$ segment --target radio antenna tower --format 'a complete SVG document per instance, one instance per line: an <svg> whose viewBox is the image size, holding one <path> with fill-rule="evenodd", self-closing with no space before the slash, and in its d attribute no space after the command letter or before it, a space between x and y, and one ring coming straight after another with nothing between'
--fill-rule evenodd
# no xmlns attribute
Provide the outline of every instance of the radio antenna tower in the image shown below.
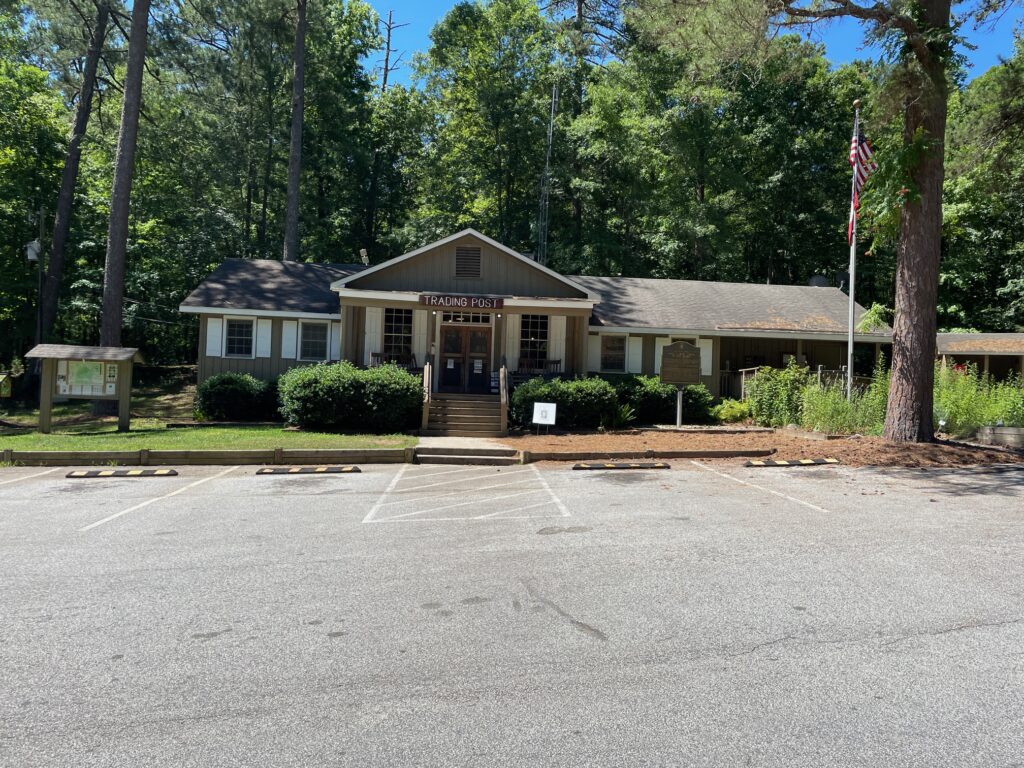
<svg viewBox="0 0 1024 768"><path fill-rule="evenodd" d="M536 261L542 265L546 265L548 254L549 195L551 178L551 161L554 121L558 106L559 92L557 84L552 87L552 96L550 116L547 136L546 159L545 166L541 182L540 196L537 225L537 234Z"/></svg>

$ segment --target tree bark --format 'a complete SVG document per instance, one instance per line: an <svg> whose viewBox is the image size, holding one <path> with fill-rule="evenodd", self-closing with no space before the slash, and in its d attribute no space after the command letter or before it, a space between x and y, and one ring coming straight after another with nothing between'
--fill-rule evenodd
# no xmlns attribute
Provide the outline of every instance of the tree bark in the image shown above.
<svg viewBox="0 0 1024 768"><path fill-rule="evenodd" d="M104 275L103 298L103 312L101 324L101 344L105 346L120 346L121 340L126 255L133 170L137 141L147 40L150 0L135 0L133 5L127 67L124 85L122 113L116 154Z"/></svg>
<svg viewBox="0 0 1024 768"><path fill-rule="evenodd" d="M302 154L302 140L304 109L304 71L307 0L297 0L297 17L293 58L294 69L291 120L291 136L287 184L285 235L283 257L284 261L297 260L299 256L299 203Z"/></svg>
<svg viewBox="0 0 1024 768"><path fill-rule="evenodd" d="M109 7L106 0L99 1L86 57L80 92L68 145L56 209L49 265L46 272L41 300L41 341L45 341L52 330L56 319L65 258L65 251L68 236L83 142L90 116L97 69L109 18Z"/></svg>
<svg viewBox="0 0 1024 768"><path fill-rule="evenodd" d="M933 397L937 318L936 314L942 230L942 197L944 174L944 141L948 104L948 89L945 60L937 54L926 61L918 61L921 73L920 89L907 102L904 118L904 144L925 140L927 149L909 173L915 194L901 209L896 276L891 380L884 432L886 439L899 442L928 442L934 440ZM920 5L927 25L933 28L949 30L950 0L928 0Z"/></svg>

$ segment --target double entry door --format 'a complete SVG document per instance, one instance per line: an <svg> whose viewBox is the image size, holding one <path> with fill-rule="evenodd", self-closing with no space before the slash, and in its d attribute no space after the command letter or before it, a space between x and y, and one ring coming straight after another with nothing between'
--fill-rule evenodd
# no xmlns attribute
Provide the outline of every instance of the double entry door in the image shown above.
<svg viewBox="0 0 1024 768"><path fill-rule="evenodd" d="M441 352L439 358L439 390L445 392L490 393L490 368L492 328L485 326L469 326L441 325Z"/></svg>

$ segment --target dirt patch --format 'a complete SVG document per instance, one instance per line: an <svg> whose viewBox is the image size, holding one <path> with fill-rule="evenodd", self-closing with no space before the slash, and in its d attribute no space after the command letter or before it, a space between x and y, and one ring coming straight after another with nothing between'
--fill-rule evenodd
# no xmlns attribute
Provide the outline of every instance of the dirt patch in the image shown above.
<svg viewBox="0 0 1024 768"><path fill-rule="evenodd" d="M614 451L637 451L759 450L777 449L773 459L795 460L805 458L833 457L850 466L919 467L954 466L1006 463L1024 463L1024 452L1005 451L948 442L908 445L891 443L877 437L857 437L824 441L798 437L780 432L751 434L692 434L672 432L634 430L626 432L560 435L513 435L501 441L514 449L534 452L563 451L609 452Z"/></svg>

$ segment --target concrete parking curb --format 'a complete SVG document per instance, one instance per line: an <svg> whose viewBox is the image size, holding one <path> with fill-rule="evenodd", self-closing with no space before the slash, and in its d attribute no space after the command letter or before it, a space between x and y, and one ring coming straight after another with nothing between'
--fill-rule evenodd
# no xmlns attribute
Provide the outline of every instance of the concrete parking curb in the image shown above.
<svg viewBox="0 0 1024 768"><path fill-rule="evenodd" d="M2 452L2 462L27 466L78 466L111 465L139 466L154 465L264 465L283 464L296 465L309 464L412 463L412 449L293 449L274 448L253 450L157 450L143 449L135 451L19 451L5 448Z"/></svg>
<svg viewBox="0 0 1024 768"><path fill-rule="evenodd" d="M719 458L756 458L769 456L775 453L775 449L758 449L756 450L732 450L646 451L581 452L561 451L534 452L525 450L521 452L523 464L544 461L564 461L568 462L643 459L696 459Z"/></svg>

